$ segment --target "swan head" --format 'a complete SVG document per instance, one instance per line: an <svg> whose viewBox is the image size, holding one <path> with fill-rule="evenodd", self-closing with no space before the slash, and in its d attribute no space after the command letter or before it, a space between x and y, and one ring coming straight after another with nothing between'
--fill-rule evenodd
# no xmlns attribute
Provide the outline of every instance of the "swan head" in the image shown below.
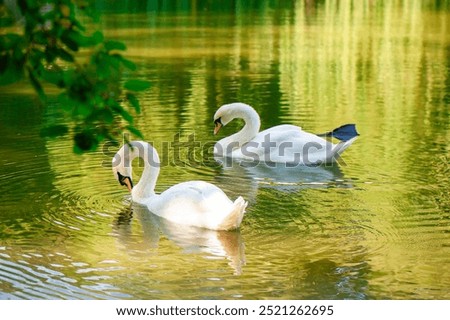
<svg viewBox="0 0 450 320"><path fill-rule="evenodd" d="M112 168L114 176L119 183L123 186L127 187L128 191L132 192L133 187L134 187L132 179L132 162L136 157L140 157L144 158L144 154L148 152L149 146L148 142L140 141L132 141L123 145L115 155L112 160Z"/></svg>
<svg viewBox="0 0 450 320"><path fill-rule="evenodd" d="M123 145L115 155L112 160L112 168L114 176L121 185L126 187L132 194L133 199L136 198L146 198L153 194L160 167L160 160L157 151L148 143L144 141L132 141ZM136 185L133 184L132 177L132 161L136 158L141 158L144 163L144 168L141 177Z"/></svg>
<svg viewBox="0 0 450 320"><path fill-rule="evenodd" d="M214 134L217 134L221 128L226 125L231 121L236 118L241 118L247 122L251 121L253 123L257 124L259 130L259 117L257 113L251 106L244 103L238 102L232 103L223 105L218 109L214 115L214 124L215 126L214 130Z"/></svg>
<svg viewBox="0 0 450 320"><path fill-rule="evenodd" d="M125 144L127 145L122 146L120 150L114 155L112 162L112 168L114 176L121 186L126 186L129 192L131 192L133 187L132 176L132 171L130 155L129 149L130 149L129 145Z"/></svg>
<svg viewBox="0 0 450 320"><path fill-rule="evenodd" d="M132 192L133 184L131 177L132 176L125 176L121 174L118 170L115 170L114 173L116 177L116 178L120 184L120 185L125 186L126 186L128 190L130 193Z"/></svg>

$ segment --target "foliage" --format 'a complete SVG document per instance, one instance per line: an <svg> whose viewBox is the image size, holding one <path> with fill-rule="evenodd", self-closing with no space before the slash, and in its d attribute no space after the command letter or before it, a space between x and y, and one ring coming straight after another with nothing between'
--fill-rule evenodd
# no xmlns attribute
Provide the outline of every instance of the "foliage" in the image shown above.
<svg viewBox="0 0 450 320"><path fill-rule="evenodd" d="M54 137L71 132L74 140L74 151L78 153L96 149L100 142L117 137L124 129L142 138L141 132L133 126L133 113L140 113L140 105L136 93L149 88L150 84L142 80L130 80L124 83L120 81L123 70L135 71L136 65L119 53L127 49L124 43L105 39L103 33L99 31L89 33L77 17L81 14L96 20L96 13L87 2L68 0L18 0L8 7L0 3L0 25L20 25L22 30L18 32L11 32L0 35L0 85L8 85L27 78L39 96L42 102L46 102L45 88L50 84L60 89L58 100L62 109L71 115L74 121L73 128L58 123L45 128L41 132L43 136Z"/></svg>

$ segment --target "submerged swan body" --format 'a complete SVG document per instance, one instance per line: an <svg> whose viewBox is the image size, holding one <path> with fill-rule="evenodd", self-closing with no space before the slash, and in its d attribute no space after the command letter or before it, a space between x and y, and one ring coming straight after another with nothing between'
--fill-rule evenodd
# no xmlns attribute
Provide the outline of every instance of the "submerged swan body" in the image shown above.
<svg viewBox="0 0 450 320"><path fill-rule="evenodd" d="M127 186L132 196L133 201L145 205L153 213L170 221L180 224L193 226L215 230L230 230L239 228L243 218L247 204L242 197L238 197L233 203L222 190L215 185L202 181L190 181L176 184L160 194L156 194L154 190L159 173L160 160L157 152L149 143L141 141L132 141L130 145L126 144L117 152L113 159L113 173L120 184ZM138 157L144 159L144 170L138 183L134 187L132 181L132 171L131 162Z"/></svg>
<svg viewBox="0 0 450 320"><path fill-rule="evenodd" d="M317 135L303 131L300 127L292 125L279 125L260 132L260 118L256 111L249 105L238 102L221 106L216 112L214 116L215 129L214 134L218 132L220 128L236 118L242 118L245 122L244 127L238 132L217 142L214 148L214 152L216 156L243 160L269 163L276 162L288 163L292 165L317 165L334 162L344 150L350 146L356 139L358 135L353 124L345 125L323 135ZM334 136L342 141L335 145L321 136Z"/></svg>

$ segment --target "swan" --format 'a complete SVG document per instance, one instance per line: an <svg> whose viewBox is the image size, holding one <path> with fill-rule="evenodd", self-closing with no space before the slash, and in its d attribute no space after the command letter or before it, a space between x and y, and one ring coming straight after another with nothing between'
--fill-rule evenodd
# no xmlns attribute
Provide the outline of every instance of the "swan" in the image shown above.
<svg viewBox="0 0 450 320"><path fill-rule="evenodd" d="M273 127L260 132L260 118L257 112L249 105L239 102L221 105L214 115L214 134L216 135L222 127L226 125L235 118L242 118L246 124L240 131L218 141L214 147L214 156L237 159L254 162L277 163L286 163L290 166L301 165L317 165L335 162L341 153L355 141L358 135L354 124L348 124L326 133L319 135L306 132L297 126L284 124ZM322 137L335 137L342 141L338 144L334 144Z"/></svg>
<svg viewBox="0 0 450 320"><path fill-rule="evenodd" d="M233 203L221 189L214 185L203 181L190 181L176 184L160 194L155 193L155 188L160 169L160 161L156 149L149 143L142 141L133 141L122 146L112 159L113 174L120 184L126 186L131 193L132 201L146 206L152 213L175 223L215 230L231 230L239 228L243 218L247 204L242 197L238 197ZM137 157L144 159L144 170L138 183L133 187L131 162Z"/></svg>

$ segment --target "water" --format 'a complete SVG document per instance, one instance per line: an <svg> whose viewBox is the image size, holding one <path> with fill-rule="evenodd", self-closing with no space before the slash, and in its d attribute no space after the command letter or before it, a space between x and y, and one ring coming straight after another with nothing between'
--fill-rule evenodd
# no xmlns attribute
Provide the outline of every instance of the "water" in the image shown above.
<svg viewBox="0 0 450 320"><path fill-rule="evenodd" d="M109 37L126 41L128 57L138 62L139 72L130 76L151 80L153 86L141 98L143 112L135 123L160 152L164 163L157 185L158 192L180 181L200 179L215 183L232 198L243 195L250 203L240 231L216 232L176 226L149 214L144 208L130 204L128 192L114 180L109 165L116 148L107 145L91 155L74 156L69 136L48 141L38 135L42 125L69 121L54 102L42 109L27 83L0 88L0 165L0 299L450 299L450 185L449 58L450 36L448 7L438 8L417 3L316 3L299 1L286 5L263 1L253 7L236 2L228 8L179 6L134 8L131 4L105 9L101 26ZM241 125L237 120L221 130L219 137L213 136L212 115L220 105L234 101L247 102L261 114L262 129L283 123L299 125L310 132L323 132L353 121L362 135L344 154L339 165L291 170L235 166L223 170L211 156L212 142L236 131Z"/></svg>

